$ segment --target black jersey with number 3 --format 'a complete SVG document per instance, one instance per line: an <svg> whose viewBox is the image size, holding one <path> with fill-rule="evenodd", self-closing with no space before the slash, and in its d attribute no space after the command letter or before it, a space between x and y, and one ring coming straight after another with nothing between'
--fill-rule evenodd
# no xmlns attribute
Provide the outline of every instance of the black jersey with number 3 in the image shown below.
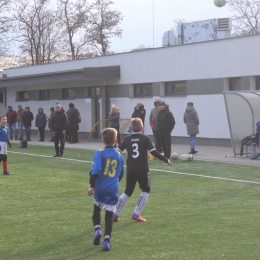
<svg viewBox="0 0 260 260"><path fill-rule="evenodd" d="M145 171L149 172L147 153L147 151L151 152L151 151L155 150L150 138L148 136L144 135L141 133L135 133L135 132L125 138L118 148L122 151L126 149L128 154L127 161L127 170L130 171Z"/></svg>

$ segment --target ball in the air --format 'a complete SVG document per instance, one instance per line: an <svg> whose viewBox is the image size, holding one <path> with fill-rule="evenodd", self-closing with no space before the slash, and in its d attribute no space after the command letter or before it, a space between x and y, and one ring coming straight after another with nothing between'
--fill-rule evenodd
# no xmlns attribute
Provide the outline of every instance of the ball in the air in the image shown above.
<svg viewBox="0 0 260 260"><path fill-rule="evenodd" d="M170 160L177 160L178 158L178 154L176 153L172 153L170 157Z"/></svg>
<svg viewBox="0 0 260 260"><path fill-rule="evenodd" d="M220 7L221 7L225 6L226 2L226 0L214 0L214 2L215 6Z"/></svg>
<svg viewBox="0 0 260 260"><path fill-rule="evenodd" d="M183 154L179 157L180 161L185 162L189 161L188 160L188 158L186 154Z"/></svg>

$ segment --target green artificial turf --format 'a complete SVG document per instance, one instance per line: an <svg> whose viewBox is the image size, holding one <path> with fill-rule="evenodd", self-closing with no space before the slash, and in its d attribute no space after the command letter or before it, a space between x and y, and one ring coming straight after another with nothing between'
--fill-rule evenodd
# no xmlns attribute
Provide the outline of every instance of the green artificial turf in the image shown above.
<svg viewBox="0 0 260 260"><path fill-rule="evenodd" d="M157 161L149 161L152 184L151 194L142 216L147 219L147 223L137 223L130 219L137 199L141 193L138 186L126 205L120 216L120 222L114 224L111 242L113 248L108 252L101 251L101 247L92 245L93 235L92 218L93 198L87 197L88 174L93 156L93 151L70 149L65 150L64 159L52 158L54 151L53 147L30 146L26 149L20 149L14 146L8 153L9 171L13 174L9 176L0 175L0 260L87 259L93 260L98 259L196 259L260 259L259 239L260 229L259 213L260 209L260 184L231 181L230 179L260 183L259 167L211 162L194 161L187 163L175 161L173 167L168 167L165 163ZM120 184L120 194L125 190L125 177ZM215 178L204 178L198 175L217 177ZM101 218L104 224L104 211ZM34 156L29 154L40 155L44 156Z"/></svg>

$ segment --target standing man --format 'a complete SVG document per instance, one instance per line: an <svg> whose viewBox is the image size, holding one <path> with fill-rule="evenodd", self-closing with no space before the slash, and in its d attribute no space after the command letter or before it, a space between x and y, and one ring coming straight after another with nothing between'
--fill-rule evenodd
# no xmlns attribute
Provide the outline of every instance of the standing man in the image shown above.
<svg viewBox="0 0 260 260"><path fill-rule="evenodd" d="M155 100L154 105L155 107L151 110L149 118L149 122L152 129L153 134L154 138L155 146L156 149L160 154L162 151L159 136L159 134L157 130L156 129L157 114L159 111L158 112L158 107L160 107L161 100L160 99L156 99L158 100Z"/></svg>
<svg viewBox="0 0 260 260"><path fill-rule="evenodd" d="M191 152L190 150L189 154L194 154L198 152L198 151L195 150L196 135L199 134L199 118L197 112L194 107L193 104L193 102L188 102L187 105L184 115L184 122L186 125L187 130L187 134L190 135L190 144Z"/></svg>
<svg viewBox="0 0 260 260"><path fill-rule="evenodd" d="M27 107L29 106L25 107L25 111L23 117L23 126L24 124L27 140L27 141L31 141L31 130L32 122L34 118L33 113L31 112L29 107Z"/></svg>
<svg viewBox="0 0 260 260"><path fill-rule="evenodd" d="M158 130L162 148L164 153L164 156L168 159L170 158L171 152L171 133L175 125L175 120L172 113L170 112L168 107L164 101L163 101L159 104L161 105L157 116L157 124L156 126Z"/></svg>
<svg viewBox="0 0 260 260"><path fill-rule="evenodd" d="M23 110L21 105L18 105L17 118L19 133L19 139L17 140L23 140L23 120L24 110Z"/></svg>
<svg viewBox="0 0 260 260"><path fill-rule="evenodd" d="M78 124L78 119L80 114L78 110L79 109L76 109L73 103L70 103L69 106L69 110L67 111L68 121L68 130L69 130L71 135L71 139L70 144L78 143L78 132L77 132L79 127Z"/></svg>
<svg viewBox="0 0 260 260"><path fill-rule="evenodd" d="M60 104L56 104L55 107L55 112L52 114L51 119L51 129L53 129L54 135L54 140L56 155L55 153L54 157L62 157L63 155L65 143L66 129L67 131L68 123L67 116L62 108Z"/></svg>
<svg viewBox="0 0 260 260"><path fill-rule="evenodd" d="M143 129L144 127L144 123L145 119L146 111L144 108L144 105L141 103L137 103L136 108L135 106L134 111L132 115L132 118L139 118L141 119L143 124ZM144 133L144 130L142 130L142 133Z"/></svg>
<svg viewBox="0 0 260 260"><path fill-rule="evenodd" d="M14 132L15 140L17 140L16 124L17 120L17 115L16 111L12 109L12 106L8 106L8 111L6 112L7 122L9 130L9 137L11 141L13 138L13 134Z"/></svg>

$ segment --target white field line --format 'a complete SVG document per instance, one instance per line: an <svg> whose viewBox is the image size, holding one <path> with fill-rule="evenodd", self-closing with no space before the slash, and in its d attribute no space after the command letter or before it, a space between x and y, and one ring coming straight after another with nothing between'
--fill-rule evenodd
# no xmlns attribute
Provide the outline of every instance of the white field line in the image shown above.
<svg viewBox="0 0 260 260"><path fill-rule="evenodd" d="M223 180L237 182L243 183L254 184L260 185L260 182L248 181L244 180L234 179L219 177L210 176L197 174L187 173L177 172L165 170L153 169L150 168L149 170L151 171L164 172L176 174L181 175L196 177L212 179ZM18 152L8 151L8 153L12 153L25 155L36 156L46 158L53 158L53 157L54 156L39 155L35 154L25 153ZM92 163L92 161L89 161L81 160L66 158L60 157L58 158L54 158L54 159L64 160L71 161L88 163Z"/></svg>

